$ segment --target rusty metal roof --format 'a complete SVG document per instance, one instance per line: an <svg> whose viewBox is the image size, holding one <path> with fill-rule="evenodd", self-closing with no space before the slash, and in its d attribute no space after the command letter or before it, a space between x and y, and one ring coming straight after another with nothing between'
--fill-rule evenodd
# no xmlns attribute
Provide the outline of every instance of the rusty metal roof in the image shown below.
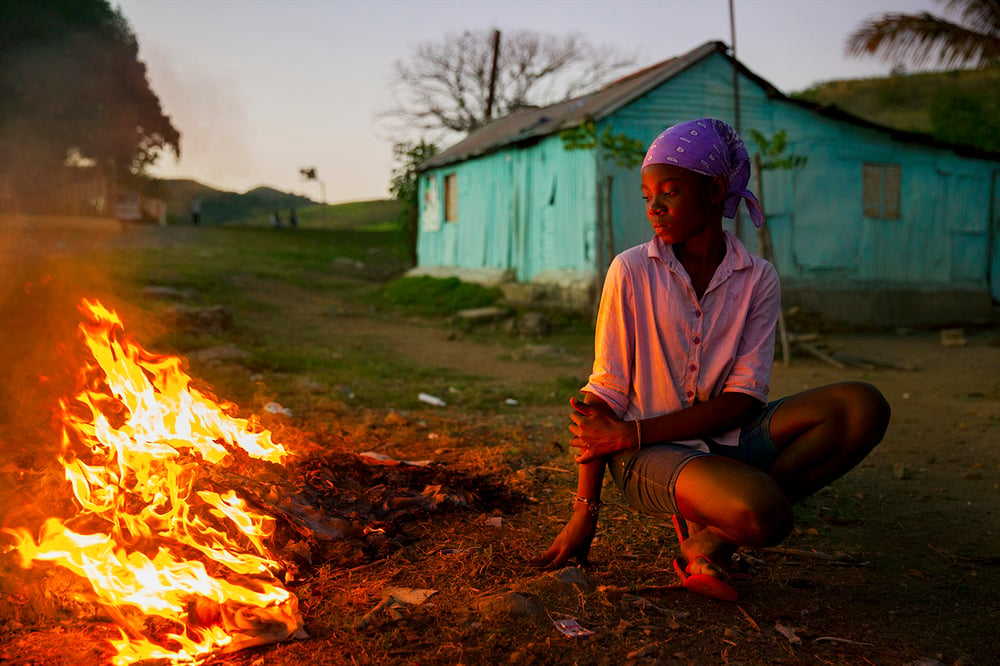
<svg viewBox="0 0 1000 666"><path fill-rule="evenodd" d="M514 145L533 142L566 128L574 127L588 120L600 121L679 74L704 58L718 53L733 61L741 73L761 87L768 96L780 99L827 117L862 127L885 132L894 140L952 151L962 156L1000 161L1000 153L969 146L944 142L926 134L900 130L860 118L834 105L823 104L787 97L772 84L731 58L726 45L719 41L709 41L681 56L666 60L614 81L594 92L545 107L521 109L488 124L420 165L420 171L455 163Z"/></svg>
<svg viewBox="0 0 1000 666"><path fill-rule="evenodd" d="M574 127L587 120L601 120L708 56L717 53L727 54L726 44L711 40L684 55L666 60L614 81L594 92L541 108L525 108L498 119L473 132L464 139L421 164L420 170L443 166L500 149L506 146L532 141L570 127ZM773 89L771 85L763 82L766 88Z"/></svg>

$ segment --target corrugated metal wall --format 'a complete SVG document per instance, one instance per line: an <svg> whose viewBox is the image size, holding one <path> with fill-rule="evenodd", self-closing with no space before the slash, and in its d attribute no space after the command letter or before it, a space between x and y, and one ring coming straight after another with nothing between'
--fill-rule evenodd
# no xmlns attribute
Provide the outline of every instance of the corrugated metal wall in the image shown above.
<svg viewBox="0 0 1000 666"><path fill-rule="evenodd" d="M594 154L584 151L566 151L558 137L554 136L527 147L515 147L472 160L429 171L421 176L420 184L422 201L430 182L439 190L436 200L444 202L444 179L447 174L455 173L458 190L457 221L445 223L443 204L437 211L439 229L428 230L435 225L423 216L418 244L418 258L420 266L451 266L468 269L483 268L514 268L519 281L529 281L544 269L595 270Z"/></svg>

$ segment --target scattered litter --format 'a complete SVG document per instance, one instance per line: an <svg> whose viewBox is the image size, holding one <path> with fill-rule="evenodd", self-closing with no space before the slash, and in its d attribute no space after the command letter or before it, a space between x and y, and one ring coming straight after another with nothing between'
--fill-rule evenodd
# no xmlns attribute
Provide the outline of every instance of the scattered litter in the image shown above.
<svg viewBox="0 0 1000 666"><path fill-rule="evenodd" d="M396 587L390 587L384 589L382 593L384 598L392 598L401 603L411 605L421 605L439 591L432 589L427 589Z"/></svg>
<svg viewBox="0 0 1000 666"><path fill-rule="evenodd" d="M795 633L794 629L783 625L779 623L777 623L774 628L788 640L790 644L795 645L801 644L801 639Z"/></svg>
<svg viewBox="0 0 1000 666"><path fill-rule="evenodd" d="M503 517L495 516L490 518L486 521L489 526L493 527L498 528L502 527L503 521Z"/></svg>
<svg viewBox="0 0 1000 666"><path fill-rule="evenodd" d="M406 605L421 605L438 590L390 587L383 590L383 595L381 600L378 604L355 623L353 629L358 630L364 629L374 618L377 613L383 609L387 610L394 620L399 620L403 617L402 607Z"/></svg>
<svg viewBox="0 0 1000 666"><path fill-rule="evenodd" d="M465 549L453 548L443 548L437 551L438 554L447 556L461 554Z"/></svg>
<svg viewBox="0 0 1000 666"><path fill-rule="evenodd" d="M445 406L446 402L440 398L436 396L426 393L421 392L418 396L418 400L425 403L436 406Z"/></svg>
<svg viewBox="0 0 1000 666"><path fill-rule="evenodd" d="M519 405L519 401L515 399L512 398L508 398L504 400L504 404L507 405L511 406L515 406Z"/></svg>
<svg viewBox="0 0 1000 666"><path fill-rule="evenodd" d="M265 411L272 414L282 414L286 416L292 416L292 411L276 402L268 402L264 407Z"/></svg>
<svg viewBox="0 0 1000 666"><path fill-rule="evenodd" d="M588 636L593 634L594 632L583 627L574 619L561 619L554 621L555 626L564 636L572 638Z"/></svg>
<svg viewBox="0 0 1000 666"><path fill-rule="evenodd" d="M368 451L357 454L370 463L391 466L401 465L404 466L415 466L424 467L433 463L433 460L398 460L386 455L372 451Z"/></svg>

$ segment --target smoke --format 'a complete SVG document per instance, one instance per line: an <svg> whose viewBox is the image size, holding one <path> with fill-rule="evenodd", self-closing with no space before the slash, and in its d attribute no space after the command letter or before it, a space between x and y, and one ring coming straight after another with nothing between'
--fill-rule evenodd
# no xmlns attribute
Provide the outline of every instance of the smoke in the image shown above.
<svg viewBox="0 0 1000 666"><path fill-rule="evenodd" d="M143 49L152 88L157 91L165 110L182 133L181 159L177 162L171 158L161 159L154 171L164 177L180 176L187 173L209 174L208 179L214 184L226 186L233 181L240 181L257 173L257 167L246 147L251 130L245 111L246 104L238 87L230 78L207 67L202 63L170 57L161 49L144 45Z"/></svg>
<svg viewBox="0 0 1000 666"><path fill-rule="evenodd" d="M19 469L36 469L54 461L60 447L60 430L52 415L59 400L76 394L76 378L85 353L77 330L82 317L78 307L83 298L99 298L120 308L115 292L120 290L121 276L113 280L101 256L88 254L109 247L113 239L123 235L118 221L103 219L0 215L0 367L4 368L0 376L0 471L10 464Z"/></svg>

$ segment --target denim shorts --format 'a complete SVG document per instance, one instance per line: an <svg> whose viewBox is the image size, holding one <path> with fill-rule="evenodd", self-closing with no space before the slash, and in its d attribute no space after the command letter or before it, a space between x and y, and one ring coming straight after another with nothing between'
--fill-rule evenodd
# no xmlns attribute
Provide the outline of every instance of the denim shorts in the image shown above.
<svg viewBox="0 0 1000 666"><path fill-rule="evenodd" d="M644 446L638 450L633 449L619 452L610 458L609 469L613 480L631 507L644 513L665 517L677 513L675 498L675 483L683 467L695 458L712 455L724 456L752 466L765 472L769 470L779 453L770 436L770 422L773 414L785 398L767 403L741 430L739 444L735 446L720 445L709 439L704 440L710 452L705 452L683 445L666 442Z"/></svg>

